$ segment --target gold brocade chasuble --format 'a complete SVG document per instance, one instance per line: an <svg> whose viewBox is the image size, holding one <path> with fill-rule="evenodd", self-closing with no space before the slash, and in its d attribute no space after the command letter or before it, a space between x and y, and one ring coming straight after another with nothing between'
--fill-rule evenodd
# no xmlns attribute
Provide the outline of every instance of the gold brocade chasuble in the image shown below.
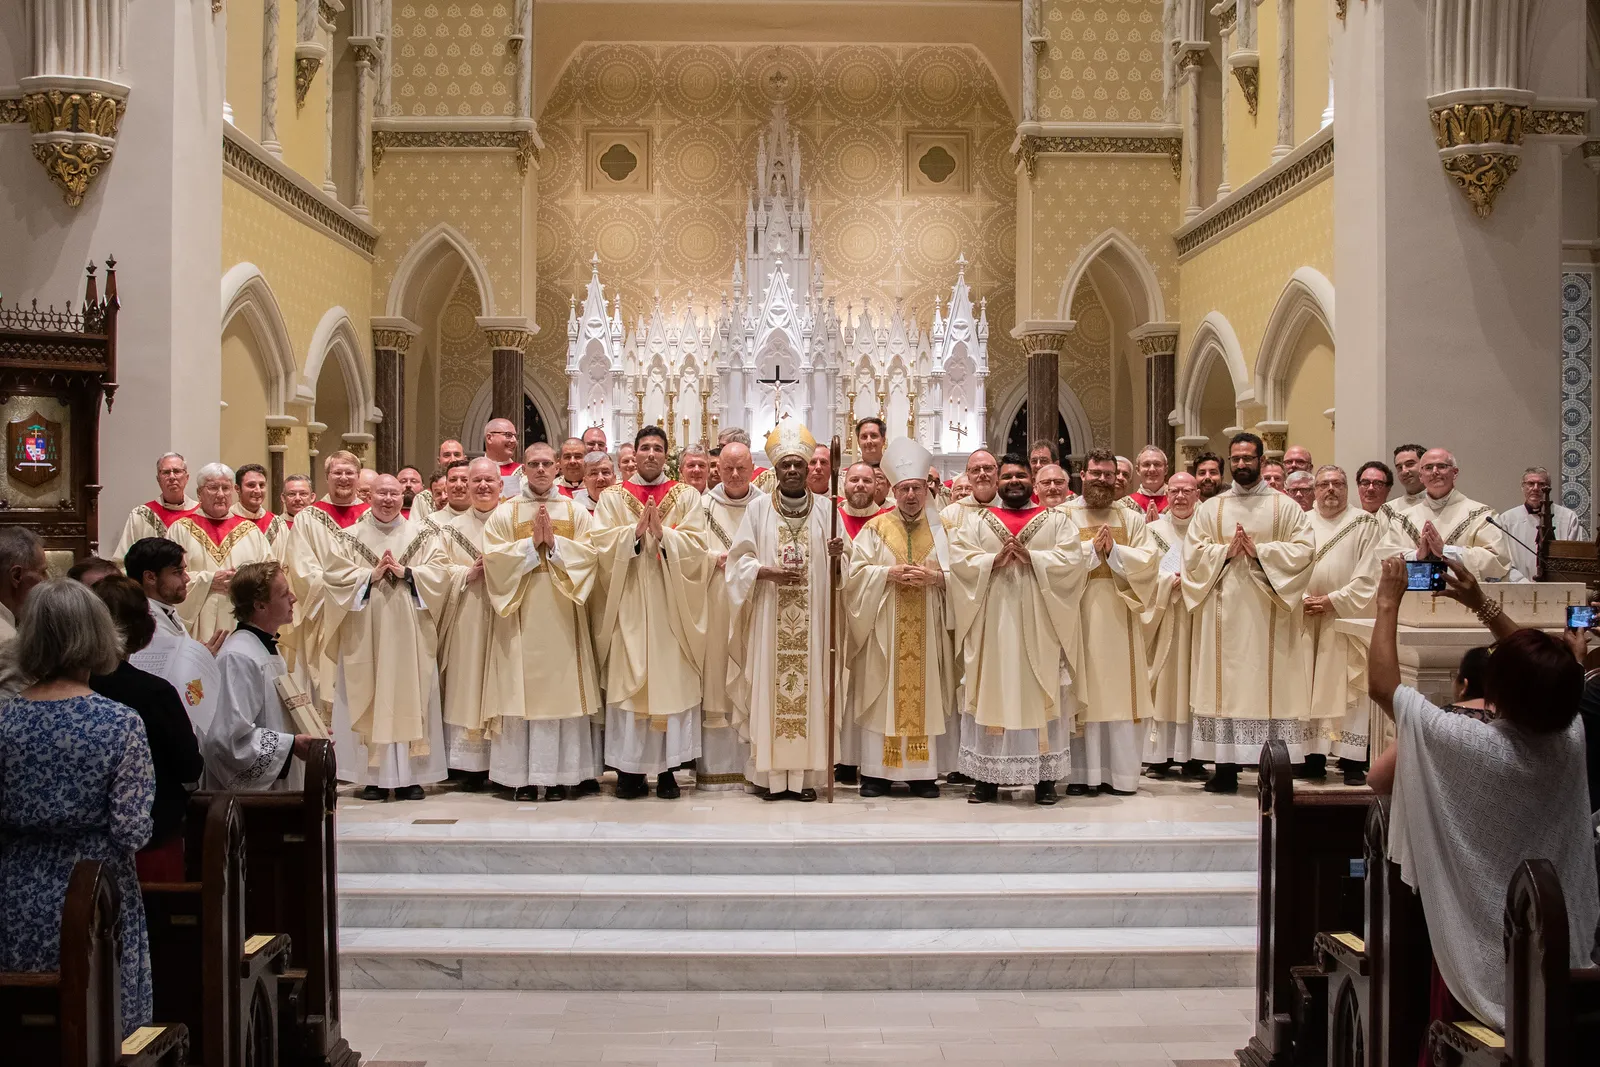
<svg viewBox="0 0 1600 1067"><path fill-rule="evenodd" d="M954 702L955 672L945 589L938 587L914 587L889 583L889 567L906 563L949 570L949 549L942 526L926 510L908 525L897 508L870 519L853 540L844 590L852 700L857 722L884 736L882 761L886 767L902 767L904 762L929 763L929 738L944 735L946 711Z"/></svg>
<svg viewBox="0 0 1600 1067"><path fill-rule="evenodd" d="M1502 531L1488 522L1495 517L1494 509L1467 498L1458 490L1453 491L1438 501L1423 495L1418 503L1400 512L1397 518L1398 526L1410 543L1404 546L1407 551L1414 549L1416 539L1427 522L1432 522L1445 545L1459 547L1467 567L1480 580L1505 578L1510 572L1511 560Z"/></svg>
<svg viewBox="0 0 1600 1067"><path fill-rule="evenodd" d="M188 575L187 596L176 610L192 636L205 643L217 632L230 633L236 625L229 594L212 589L213 578L221 570L234 570L243 565L277 559L269 542L253 521L230 514L221 520L212 520L202 512L197 511L174 522L166 531L166 537L184 548Z"/></svg>
<svg viewBox="0 0 1600 1067"><path fill-rule="evenodd" d="M701 701L701 672L705 645L707 538L701 495L688 484L663 482L645 486L636 476L603 491L594 513L591 540L597 556L599 605L589 602L595 648L608 704L652 718L652 728L666 730L666 717L694 709ZM635 537L644 506L641 495L658 496L664 526L661 539Z"/></svg>
<svg viewBox="0 0 1600 1067"><path fill-rule="evenodd" d="M1089 509L1081 496L1061 505L1077 525L1085 557L1093 555L1093 539L1102 526L1110 527L1122 573L1118 574L1104 557L1090 573L1080 601L1084 650L1083 665L1076 694L1079 722L1113 722L1148 719L1152 714L1148 661L1139 617L1154 596L1160 557L1139 512L1114 505L1100 510Z"/></svg>
<svg viewBox="0 0 1600 1067"><path fill-rule="evenodd" d="M1334 614L1305 616L1303 646L1306 668L1312 680L1311 718L1327 721L1331 730L1342 733L1347 711L1365 699L1367 644L1334 629L1338 619L1372 617L1386 530L1377 518L1354 507L1328 520L1317 510L1307 513L1316 546L1305 596L1328 596ZM1357 743L1366 744L1365 734Z"/></svg>
<svg viewBox="0 0 1600 1067"><path fill-rule="evenodd" d="M1301 599L1310 577L1314 549L1310 523L1293 499L1260 482L1247 492L1237 486L1201 504L1190 523L1184 553L1183 582L1185 602L1194 613L1195 642L1191 700L1194 720L1241 719L1247 720L1304 719L1309 718L1309 683L1300 649ZM1240 524L1254 540L1258 559L1242 553L1228 560L1227 550Z"/></svg>
<svg viewBox="0 0 1600 1067"><path fill-rule="evenodd" d="M301 510L285 541L284 564L296 601L292 625L280 633L279 647L290 669L310 680L324 709L332 709L337 669L326 653L343 615L343 607L328 597L324 575L360 553L349 533L368 507L364 504L336 505L326 497Z"/></svg>
<svg viewBox="0 0 1600 1067"><path fill-rule="evenodd" d="M535 720L560 720L599 714L603 711L587 603L596 582L597 560L590 538L591 518L587 510L553 489L541 496L525 485L520 495L502 504L488 521L484 533L485 591L497 616L497 639L489 650L485 700L497 715ZM530 553L534 522L540 505L547 509L556 543L553 553Z"/></svg>
<svg viewBox="0 0 1600 1067"><path fill-rule="evenodd" d="M385 526L370 511L348 529L352 553L324 573L328 598L343 611L337 629L329 635L329 656L340 665L351 728L368 748L374 766L381 757L378 745L405 744L414 758L430 754L427 714L437 657L437 622L450 615L456 580L433 527L399 518ZM411 583L389 576L371 583L371 572L386 551L411 574Z"/></svg>
<svg viewBox="0 0 1600 1067"><path fill-rule="evenodd" d="M950 569L947 602L953 607L955 644L963 664L966 710L980 726L997 730L1041 729L1059 717L1063 659L1073 679L1081 669L1080 600L1086 580L1083 551L1075 522L1062 510L1036 508L1016 536L1028 551L1028 564L994 568L994 558L1012 534L994 509L966 507L960 524L950 535Z"/></svg>

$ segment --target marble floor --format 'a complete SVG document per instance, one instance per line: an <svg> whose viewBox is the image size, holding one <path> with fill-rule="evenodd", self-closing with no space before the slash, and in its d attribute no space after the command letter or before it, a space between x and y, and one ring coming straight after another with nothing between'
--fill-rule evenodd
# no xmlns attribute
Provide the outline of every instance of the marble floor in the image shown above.
<svg viewBox="0 0 1600 1067"><path fill-rule="evenodd" d="M963 1063L1010 1067L1036 1064L1147 1067L1234 1067L1233 1051L1250 1037L1251 990L1233 988L1160 990L899 992L871 994L797 993L639 993L363 991L344 994L345 1034L369 1067L478 1067L485 1064L530 1067L604 1064L659 1065L705 1064L786 1067L814 1065Z"/></svg>

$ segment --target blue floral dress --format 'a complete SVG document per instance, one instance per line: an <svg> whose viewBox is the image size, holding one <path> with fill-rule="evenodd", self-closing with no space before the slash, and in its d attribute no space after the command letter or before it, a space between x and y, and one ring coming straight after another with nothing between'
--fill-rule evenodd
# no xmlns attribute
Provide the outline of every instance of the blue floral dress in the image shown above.
<svg viewBox="0 0 1600 1067"><path fill-rule="evenodd" d="M145 917L133 854L149 840L153 825L151 812L155 788L152 760L142 722L134 710L94 694L55 701L30 701L17 696L0 707L0 971L52 971L58 968L62 911L71 870L79 859L101 860L121 894L122 1014L126 1032L152 1020L152 990Z"/></svg>

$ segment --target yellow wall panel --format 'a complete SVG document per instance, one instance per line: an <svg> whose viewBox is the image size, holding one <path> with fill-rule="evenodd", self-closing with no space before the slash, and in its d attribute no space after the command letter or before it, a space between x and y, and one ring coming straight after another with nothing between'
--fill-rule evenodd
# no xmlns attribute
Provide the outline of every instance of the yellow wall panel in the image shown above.
<svg viewBox="0 0 1600 1067"><path fill-rule="evenodd" d="M1300 0L1295 6L1294 90L1295 94L1294 136L1297 144L1321 129L1321 116L1327 105L1330 55L1329 25L1333 20L1330 4L1323 0Z"/></svg>
<svg viewBox="0 0 1600 1067"><path fill-rule="evenodd" d="M261 5L235 4L227 10L225 99L232 109L235 127L259 142L261 134L263 19L263 11ZM292 5L288 24L293 25Z"/></svg>
<svg viewBox="0 0 1600 1067"><path fill-rule="evenodd" d="M1162 58L1162 0L1044 0L1041 12L1041 32L1049 40L1039 62L1039 120L1043 122L1095 121L1108 122L1164 122Z"/></svg>
<svg viewBox="0 0 1600 1067"><path fill-rule="evenodd" d="M1258 80L1258 109L1255 115L1250 114L1242 89L1230 69L1228 132L1228 177L1231 188L1237 189L1270 165L1272 149L1276 143L1278 56L1277 45L1278 23L1275 4L1263 3L1255 8L1259 57Z"/></svg>
<svg viewBox="0 0 1600 1067"><path fill-rule="evenodd" d="M514 28L515 6L511 1L424 3L401 0L394 5L390 115L400 116L471 117L515 115L516 62L507 45Z"/></svg>

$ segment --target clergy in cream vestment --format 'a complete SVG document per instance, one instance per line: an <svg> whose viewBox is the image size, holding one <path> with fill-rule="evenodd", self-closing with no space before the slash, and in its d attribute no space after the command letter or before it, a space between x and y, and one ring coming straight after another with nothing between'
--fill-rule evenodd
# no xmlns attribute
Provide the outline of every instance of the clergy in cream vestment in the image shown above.
<svg viewBox="0 0 1600 1067"><path fill-rule="evenodd" d="M1550 475L1544 467L1532 467L1525 471L1520 485L1525 501L1516 507L1501 513L1497 520L1502 528L1513 569L1512 580L1532 582L1536 579L1537 563L1530 548L1538 548L1539 524L1538 514L1545 494L1551 488ZM1552 534L1556 540L1587 540L1578 513L1551 500Z"/></svg>
<svg viewBox="0 0 1600 1067"><path fill-rule="evenodd" d="M675 797L679 791L671 769L695 760L701 752L701 669L704 653L707 550L704 510L694 488L665 478L665 432L647 425L635 438L636 473L601 493L591 537L598 557L601 608L591 616L606 697L606 763L620 771L618 796L643 796L645 774L656 774L658 794Z"/></svg>
<svg viewBox="0 0 1600 1067"><path fill-rule="evenodd" d="M245 517L255 524L271 545L275 558L281 562L286 548L286 539L290 526L283 517L267 510L268 481L266 471L258 464L246 464L236 471L236 497L229 514Z"/></svg>
<svg viewBox="0 0 1600 1067"><path fill-rule="evenodd" d="M841 500L838 504L839 526L847 545L851 545L867 523L887 509L874 502L879 468L859 461L850 465L841 474ZM843 712L836 723L835 759L838 770L837 781L854 785L858 780L858 767L861 757L860 749L861 731L850 708L848 694L853 692L849 680L849 656L841 656L840 683L841 691L847 694ZM955 731L948 731L936 741L944 744L944 750L936 759L941 767L954 767L955 749L951 743ZM925 506L933 508L931 500Z"/></svg>
<svg viewBox="0 0 1600 1067"><path fill-rule="evenodd" d="M1151 674L1152 720L1144 742L1143 762L1153 764L1152 775L1164 777L1173 761L1187 763L1190 759L1190 682L1193 636L1193 617L1183 598L1181 573L1183 545L1198 501L1198 484L1192 475L1182 472L1170 476L1166 488L1167 510L1147 528L1160 556L1159 574L1142 619ZM1201 768L1188 767L1185 773L1196 774Z"/></svg>
<svg viewBox="0 0 1600 1067"><path fill-rule="evenodd" d="M1218 772L1206 789L1223 793L1237 789L1237 765L1257 762L1263 743L1274 738L1286 742L1292 762L1301 763L1314 731L1309 719L1309 681L1302 657L1300 600L1310 576L1314 548L1309 523L1298 504L1266 483L1260 473L1261 443L1253 434L1239 434L1233 439L1229 459L1234 481L1230 489L1201 504L1188 528L1183 561L1184 598L1194 617L1195 638L1191 696L1193 757L1217 762Z"/></svg>
<svg viewBox="0 0 1600 1067"><path fill-rule="evenodd" d="M193 636L207 642L218 632L227 633L235 627L226 582L240 565L277 558L272 547L254 521L231 513L234 472L218 462L202 467L199 474L201 504L198 510L175 521L165 535L185 549L189 588L179 613Z"/></svg>
<svg viewBox="0 0 1600 1067"><path fill-rule="evenodd" d="M710 790L743 789L747 784L745 773L750 754L748 726L749 695L743 660L746 642L733 637L747 626L747 611L736 609L729 597L726 562L749 505L762 494L751 486L753 467L749 447L739 442L729 442L717 458L720 482L702 495L707 538L706 646L702 701L702 752L696 764L696 788Z"/></svg>
<svg viewBox="0 0 1600 1067"><path fill-rule="evenodd" d="M806 486L807 465L816 445L808 430L797 422L785 419L767 436L766 451L775 468L773 491L759 497L748 506L726 563L729 601L736 611L748 609L746 626L730 642L737 650L749 688L749 736L751 748L751 781L768 789L768 797L813 800L827 763L827 703L829 684L830 567L832 510L826 498L814 495Z"/></svg>
<svg viewBox="0 0 1600 1067"><path fill-rule="evenodd" d="M333 708L336 668L325 656L332 628L326 625L327 588L323 575L355 551L348 532L370 507L356 496L359 460L350 452L340 451L329 455L323 462L328 494L299 511L285 546L284 560L296 601L294 622L279 638L279 647L292 673L312 691L325 715Z"/></svg>
<svg viewBox="0 0 1600 1067"><path fill-rule="evenodd" d="M1083 656L1076 694L1076 729L1070 754L1069 793L1108 787L1114 793L1136 792L1140 770L1140 727L1153 713L1141 615L1154 597L1161 557L1139 510L1115 505L1116 456L1105 449L1087 454L1082 495L1061 505L1077 526L1087 578L1080 601Z"/></svg>
<svg viewBox="0 0 1600 1067"><path fill-rule="evenodd" d="M945 594L950 558L948 543L925 480L932 455L912 438L900 436L888 444L881 467L890 479L896 506L868 520L853 538L844 595L850 667L847 730L856 734L863 796L884 795L889 781L912 782L914 796L938 797L937 774L953 768L940 765L940 755L953 752L940 741L951 728L949 719L954 707L956 670L950 616Z"/></svg>
<svg viewBox="0 0 1600 1067"><path fill-rule="evenodd" d="M446 768L437 662L437 624L449 615L454 578L434 529L400 516L401 489L394 476L380 475L373 487L373 506L349 530L351 555L323 575L327 585L328 654L337 665L337 694L333 717L340 778L382 790L401 789L401 799L421 799L420 785L443 780Z"/></svg>
<svg viewBox="0 0 1600 1067"><path fill-rule="evenodd" d="M559 492L553 484L556 461L551 446L542 442L528 446L519 495L501 506L488 521L483 536L483 585L496 616L485 681L483 706L491 748L490 776L494 782L516 789L520 799L534 799L531 791L544 786L546 800L565 800L570 788L597 776L596 732L590 725L603 713L587 603L597 576L597 559L590 540L591 517L585 508Z"/></svg>
<svg viewBox="0 0 1600 1067"><path fill-rule="evenodd" d="M1421 471L1425 489L1423 499L1400 514L1399 520L1406 536L1412 540L1413 551L1407 553L1408 558L1445 557L1461 562L1480 580L1499 580L1510 576L1511 558L1502 532L1492 524L1495 514L1492 508L1468 498L1455 487L1458 471L1453 456L1445 449L1430 449L1422 456Z"/></svg>
<svg viewBox="0 0 1600 1067"><path fill-rule="evenodd" d="M170 525L178 519L198 509L198 501L186 495L189 473L184 457L176 453L167 453L157 461L157 476L160 492L157 498L133 508L126 521L111 558L117 561L123 560L129 548L138 540L148 537L163 537Z"/></svg>
<svg viewBox="0 0 1600 1067"><path fill-rule="evenodd" d="M950 535L950 571L947 595L955 619L954 640L965 672L958 769L979 783L970 799L979 802L994 800L997 786L1035 785L1036 802L1055 803L1054 783L1066 775L1071 716L1071 689L1081 670L1080 600L1087 577L1078 528L1064 511L1031 505L1031 479L1025 460L1010 455L1000 464L998 508L967 508L961 523Z"/></svg>
<svg viewBox="0 0 1600 1067"><path fill-rule="evenodd" d="M214 716L221 680L212 651L189 635L177 610L188 590L184 551L180 546L163 536L140 539L132 545L124 558L125 572L145 590L156 631L148 645L128 658L135 667L162 678L172 685L183 701L197 737L204 737Z"/></svg>
<svg viewBox="0 0 1600 1067"><path fill-rule="evenodd" d="M1367 643L1336 630L1338 620L1372 617L1386 529L1373 515L1348 506L1347 483L1343 470L1328 465L1316 473L1316 506L1308 513L1315 545L1311 575L1305 591L1303 648L1312 680L1311 717L1318 734L1312 749L1358 764L1367 760L1370 707L1366 693Z"/></svg>

